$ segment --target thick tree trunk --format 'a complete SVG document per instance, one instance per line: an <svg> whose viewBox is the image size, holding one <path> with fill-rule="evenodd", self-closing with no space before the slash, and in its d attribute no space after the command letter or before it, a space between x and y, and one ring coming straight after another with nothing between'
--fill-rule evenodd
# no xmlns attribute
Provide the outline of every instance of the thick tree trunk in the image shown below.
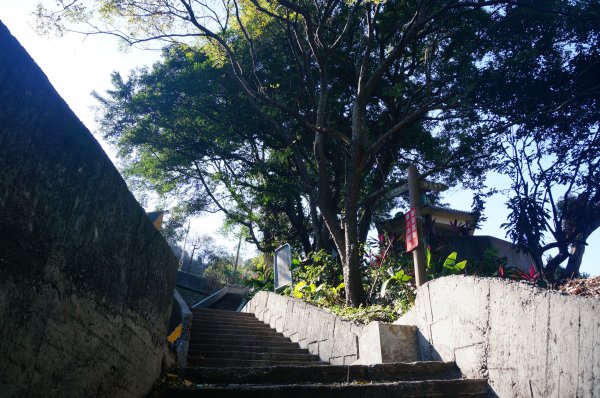
<svg viewBox="0 0 600 398"><path fill-rule="evenodd" d="M361 260L358 244L352 243L347 245L346 255L343 264L343 273L345 286L346 300L346 305L354 307L358 307L359 305L364 303L365 297L360 270Z"/></svg>
<svg viewBox="0 0 600 398"><path fill-rule="evenodd" d="M582 243L586 240L585 239L578 241L571 247L571 252L564 275L567 278L574 278L579 276L579 271L583 257L586 247L585 243Z"/></svg>
<svg viewBox="0 0 600 398"><path fill-rule="evenodd" d="M346 305L356 307L364 303L365 299L364 290L362 284L360 268L361 263L359 222L358 217L358 205L361 185L364 181L363 174L363 162L364 153L362 145L364 119L363 104L356 102L353 114L352 139L349 158L346 164L346 180L344 196L344 234L346 243L344 261L344 277L346 296Z"/></svg>
<svg viewBox="0 0 600 398"><path fill-rule="evenodd" d="M570 256L566 248L561 248L558 254L556 255L547 262L544 268L544 272L549 279L552 280L557 269L560 264L566 260Z"/></svg>

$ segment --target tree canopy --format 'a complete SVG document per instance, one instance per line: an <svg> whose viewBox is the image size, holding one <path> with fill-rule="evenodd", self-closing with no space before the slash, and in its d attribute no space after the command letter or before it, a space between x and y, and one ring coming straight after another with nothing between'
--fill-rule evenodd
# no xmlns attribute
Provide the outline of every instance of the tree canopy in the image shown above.
<svg viewBox="0 0 600 398"><path fill-rule="evenodd" d="M187 200L199 207L219 208L251 230L258 228L265 235L287 230L305 249L324 247L332 240L342 261L347 304L358 305L364 298L360 277L361 246L373 221L395 204L384 194L404 181L407 164L417 164L425 177L474 188L481 186L485 172L502 161L495 155L505 148L502 134L511 128L558 138L555 126L540 127L540 122L570 116L561 103L576 105L582 93L572 73L585 74L585 65L596 68L598 5L595 1L352 1L226 0L214 3L201 1L132 1L99 0L64 2L57 12L39 7L38 14L47 27L79 26L91 33L111 33L134 45L159 40L173 43L163 64L124 81L115 76L116 89L105 102L107 126L133 155L132 172L144 174L165 190L177 189L194 194ZM581 131L595 127L593 108L589 108L589 124L581 124ZM584 69L568 69L573 61Z"/></svg>

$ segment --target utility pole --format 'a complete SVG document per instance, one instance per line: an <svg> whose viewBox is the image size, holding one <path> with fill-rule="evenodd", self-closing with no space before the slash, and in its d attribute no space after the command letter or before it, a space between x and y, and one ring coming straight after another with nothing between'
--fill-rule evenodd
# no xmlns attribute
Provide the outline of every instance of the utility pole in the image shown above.
<svg viewBox="0 0 600 398"><path fill-rule="evenodd" d="M242 231L240 227L239 239L236 256L234 268L233 279L233 284L237 283L238 277L237 273L238 271L238 266L239 260L240 250L242 239Z"/></svg>
<svg viewBox="0 0 600 398"><path fill-rule="evenodd" d="M415 165L411 164L408 168L408 187L410 207L415 209L416 217L416 222L418 238L418 244L412 252L415 271L416 287L422 286L427 280L426 267L426 253L425 255L426 243L424 240L423 226L421 214L421 193L419 181L419 174Z"/></svg>
<svg viewBox="0 0 600 398"><path fill-rule="evenodd" d="M190 228L190 223L188 220L188 227L187 227L184 239L181 256L179 263L179 269L183 271L184 260L185 254L185 249L189 232Z"/></svg>

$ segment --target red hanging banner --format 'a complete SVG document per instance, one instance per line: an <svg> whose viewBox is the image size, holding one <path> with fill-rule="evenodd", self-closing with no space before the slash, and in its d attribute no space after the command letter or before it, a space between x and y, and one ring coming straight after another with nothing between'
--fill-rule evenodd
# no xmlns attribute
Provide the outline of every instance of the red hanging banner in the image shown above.
<svg viewBox="0 0 600 398"><path fill-rule="evenodd" d="M418 236L417 222L416 217L416 208L411 208L405 215L406 244L406 251L409 252L415 249L419 245Z"/></svg>

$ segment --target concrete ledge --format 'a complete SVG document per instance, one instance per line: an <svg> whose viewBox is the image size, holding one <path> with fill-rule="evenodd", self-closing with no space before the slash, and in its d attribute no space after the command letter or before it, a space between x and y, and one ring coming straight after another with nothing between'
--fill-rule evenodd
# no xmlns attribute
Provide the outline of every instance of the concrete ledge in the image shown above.
<svg viewBox="0 0 600 398"><path fill-rule="evenodd" d="M215 292L209 296L196 303L191 307L193 308L207 308L219 300L224 296L226 295L228 291L228 287L225 287Z"/></svg>
<svg viewBox="0 0 600 398"><path fill-rule="evenodd" d="M329 362L335 365L350 365L358 359L358 338L362 332L363 326L342 320L330 313L297 299L283 296L270 292L263 291L256 294L245 306L241 311L255 314L258 319L274 328L285 336L296 342L303 348L308 349L311 354L319 356L321 360Z"/></svg>
<svg viewBox="0 0 600 398"><path fill-rule="evenodd" d="M417 361L418 357L416 326L398 325L390 324L374 321L364 327L361 335L359 339L359 359L353 364L358 365L369 365L387 363L408 363Z"/></svg>
<svg viewBox="0 0 600 398"><path fill-rule="evenodd" d="M568 296L557 292L536 288L520 283L493 278L453 276L431 281L418 289L414 310L395 323L399 324L414 323L418 328L417 336L421 360L434 360L455 361L463 374L468 378L487 377L494 393L501 397L576 397L600 397L600 307L599 300Z"/></svg>
<svg viewBox="0 0 600 398"><path fill-rule="evenodd" d="M185 368L187 365L187 356L189 347L191 324L192 326L193 315L186 303L176 289L174 292L174 298L180 306L182 330L181 335L176 347L177 365L180 368Z"/></svg>

